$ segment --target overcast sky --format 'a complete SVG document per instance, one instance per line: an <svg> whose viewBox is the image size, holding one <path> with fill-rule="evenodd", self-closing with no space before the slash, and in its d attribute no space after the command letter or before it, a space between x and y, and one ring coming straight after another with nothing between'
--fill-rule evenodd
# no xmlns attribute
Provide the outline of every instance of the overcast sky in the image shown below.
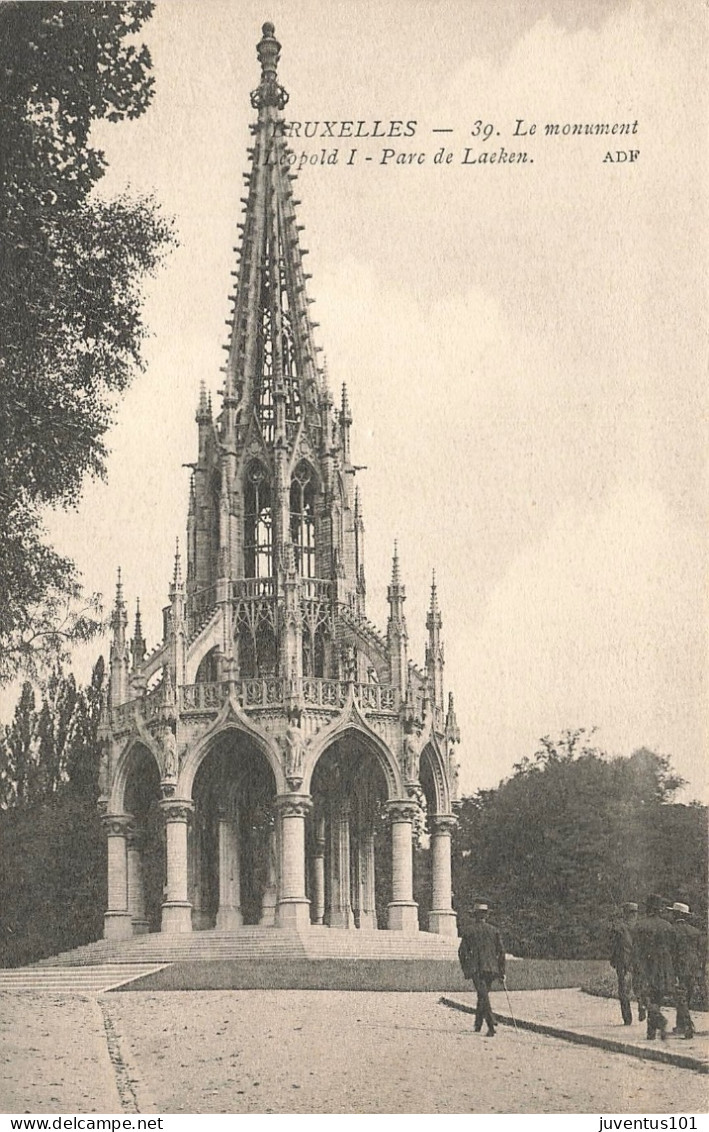
<svg viewBox="0 0 709 1132"><path fill-rule="evenodd" d="M340 146L338 164L305 168L296 182L320 342L335 390L346 380L354 418L353 451L364 501L369 613L384 628L392 543L398 537L412 655L423 662L428 586L435 565L444 624L447 687L454 689L462 734L462 788L496 785L544 734L596 725L598 743L614 755L645 745L669 756L691 785L683 797L706 796L707 618L706 587L706 20L703 3L497 0L254 3L161 1L143 35L151 47L156 79L155 103L142 119L100 131L111 167L102 189L152 192L177 222L182 246L149 289L147 367L117 410L107 484L88 486L80 512L51 520L56 544L77 559L88 587L110 595L119 562L130 602L140 594L149 646L157 642L176 535L184 532L189 473L180 466L196 457L194 414L200 380L218 390L248 140L249 92L259 83L255 47L263 20L272 19L283 47L279 78L290 93L288 119L416 120L416 136L389 142L292 141L296 152ZM544 139L544 123L636 122L633 137ZM500 150L529 152L526 165L461 165L464 148ZM423 165L381 165L382 146L427 155ZM487 146L471 136L478 118L496 131ZM537 124L539 134L513 139L515 120ZM636 161L603 162L606 152L639 150ZM441 144L455 153L450 166L431 163ZM357 143L355 164L344 160Z"/></svg>

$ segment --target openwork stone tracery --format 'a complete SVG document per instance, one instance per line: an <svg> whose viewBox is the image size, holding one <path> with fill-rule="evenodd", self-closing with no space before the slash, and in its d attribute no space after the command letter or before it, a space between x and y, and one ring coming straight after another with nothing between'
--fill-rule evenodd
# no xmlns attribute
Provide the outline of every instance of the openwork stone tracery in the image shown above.
<svg viewBox="0 0 709 1132"><path fill-rule="evenodd" d="M176 932L206 929L237 931L245 924L417 932L420 918L413 891L412 848L417 831L430 837L432 906L426 927L442 934L456 934L450 879L450 840L456 791L458 730L451 695L444 703L442 625L434 579L427 621L428 640L424 667L409 662L404 588L396 549L388 591L389 621L384 635L366 617L362 507L350 453L351 414L345 388L335 409L324 368L318 367L284 131L277 128L288 96L276 80L280 46L269 23L257 48L263 75L251 103L257 109L227 360L219 415L202 389L197 410L198 452L190 487L185 578L177 552L161 644L152 654L145 647L139 610L131 639L120 574L112 623L110 698L102 724L101 800L109 846L106 936L120 938L151 929Z"/></svg>

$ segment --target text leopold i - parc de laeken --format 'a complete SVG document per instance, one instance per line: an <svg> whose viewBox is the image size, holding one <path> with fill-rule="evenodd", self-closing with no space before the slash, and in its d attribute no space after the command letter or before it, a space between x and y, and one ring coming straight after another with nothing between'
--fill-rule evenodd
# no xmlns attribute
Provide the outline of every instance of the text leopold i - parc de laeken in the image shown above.
<svg viewBox="0 0 709 1132"><path fill-rule="evenodd" d="M297 171L308 166L356 166L366 162L388 167L445 166L459 165L482 167L496 165L530 165L551 150L550 142L563 143L563 139L585 139L599 162L606 164L634 164L641 154L637 146L638 120L585 122L565 121L534 122L518 118L502 132L494 122L477 119L470 126L456 129L444 125L424 127L416 120L391 119L387 120L374 119L287 121L274 121L274 131L287 139L287 147L274 147L267 158ZM455 141L463 135L466 142Z"/></svg>

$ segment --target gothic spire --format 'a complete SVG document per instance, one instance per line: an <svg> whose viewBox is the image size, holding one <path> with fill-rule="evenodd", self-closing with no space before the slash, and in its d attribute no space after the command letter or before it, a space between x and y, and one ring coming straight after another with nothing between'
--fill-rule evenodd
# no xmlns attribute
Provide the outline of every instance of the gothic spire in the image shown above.
<svg viewBox="0 0 709 1132"><path fill-rule="evenodd" d="M399 588L401 580L400 577L400 570L398 552L398 540L395 539L392 564L392 576L390 589Z"/></svg>
<svg viewBox="0 0 709 1132"><path fill-rule="evenodd" d="M133 668L136 669L142 662L146 653L146 642L143 636L139 597L136 600L136 611L133 638L131 642L131 651L133 663Z"/></svg>
<svg viewBox="0 0 709 1132"><path fill-rule="evenodd" d="M292 190L294 154L287 147L282 111L289 97L277 78L280 47L272 24L266 23L256 51L261 65L261 82L251 95L252 106L258 111L258 120L252 127L251 169L246 175L249 194L242 198L244 214L237 279L225 375L220 423L221 441L233 450L238 427L247 428L255 418L267 445L277 442L290 448L303 426L314 441L321 428L320 404L324 393L324 379L317 367L313 332L315 325L310 318L303 258L307 251L301 248Z"/></svg>
<svg viewBox="0 0 709 1132"><path fill-rule="evenodd" d="M432 573L431 593L429 609L427 615L426 626L429 631L429 637L442 627L442 620L438 605L435 568Z"/></svg>
<svg viewBox="0 0 709 1132"><path fill-rule="evenodd" d="M211 422L212 417L211 406L211 402L208 398L204 381L201 380L198 407L196 415L196 419L199 424L205 424Z"/></svg>
<svg viewBox="0 0 709 1132"><path fill-rule="evenodd" d="M128 622L126 604L124 599L121 568L119 565L117 572L116 592L114 608L111 621L111 625L114 635L114 639L118 639L123 643L125 639L125 632Z"/></svg>
<svg viewBox="0 0 709 1132"><path fill-rule="evenodd" d="M136 598L136 608L134 632L134 638L138 639L142 637L142 628L140 608L140 599Z"/></svg>
<svg viewBox="0 0 709 1132"><path fill-rule="evenodd" d="M442 619L438 605L437 590L434 569L432 577L431 594L429 609L426 620L426 625L428 632L428 640L426 648L426 662L429 692L436 712L442 716L443 708L443 685L444 651L441 638Z"/></svg>
<svg viewBox="0 0 709 1132"><path fill-rule="evenodd" d="M124 599L121 570L119 566L117 573L116 593L114 609L111 620L112 636L111 640L109 665L110 671L110 688L111 702L113 706L123 703L127 697L128 681L128 649L126 635L128 620L126 604Z"/></svg>
<svg viewBox="0 0 709 1132"><path fill-rule="evenodd" d="M174 592L182 588L181 556L180 553L179 536L176 540L176 544L171 592Z"/></svg>
<svg viewBox="0 0 709 1132"><path fill-rule="evenodd" d="M405 614L404 615L405 588L401 581L397 542L395 542L392 566L392 579L387 591L387 596L390 609L387 631L391 682L404 692L408 681L408 664L407 647L408 635Z"/></svg>
<svg viewBox="0 0 709 1132"><path fill-rule="evenodd" d="M343 382L342 389L342 393L340 419L340 427L341 431L343 452L346 460L349 460L350 452L350 428L353 421L350 409L348 395L347 386Z"/></svg>

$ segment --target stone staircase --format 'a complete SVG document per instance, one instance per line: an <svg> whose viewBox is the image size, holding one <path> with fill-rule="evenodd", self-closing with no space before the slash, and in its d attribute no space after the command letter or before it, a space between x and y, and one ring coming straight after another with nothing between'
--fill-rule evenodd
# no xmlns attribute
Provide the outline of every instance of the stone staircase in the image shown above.
<svg viewBox="0 0 709 1132"><path fill-rule="evenodd" d="M103 940L39 961L33 969L139 964L160 965L185 962L234 961L269 963L296 960L310 961L343 959L448 961L457 959L457 940L426 932L409 935L400 932L347 930L316 926L301 931L255 926L246 926L234 932L210 930L181 934L154 933L122 941Z"/></svg>
<svg viewBox="0 0 709 1132"><path fill-rule="evenodd" d="M155 973L163 968L163 964L127 963L96 963L89 966L37 966L0 970L0 991L23 992L80 993L95 994L123 985L143 976Z"/></svg>

